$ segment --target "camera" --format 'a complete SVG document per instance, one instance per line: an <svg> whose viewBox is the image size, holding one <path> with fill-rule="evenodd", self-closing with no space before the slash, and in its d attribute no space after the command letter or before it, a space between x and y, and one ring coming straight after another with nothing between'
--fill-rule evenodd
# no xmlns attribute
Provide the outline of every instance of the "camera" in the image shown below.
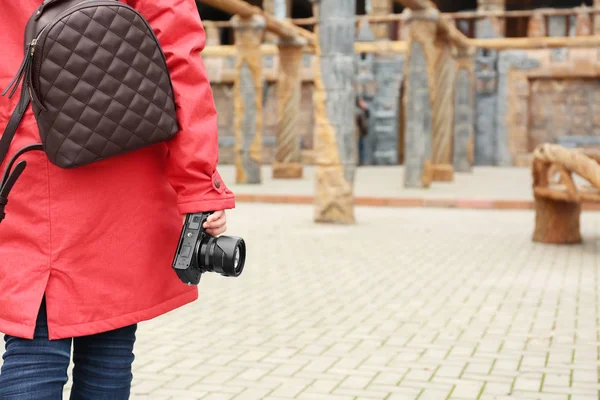
<svg viewBox="0 0 600 400"><path fill-rule="evenodd" d="M203 225L212 212L187 214L172 266L181 281L189 285L198 285L202 274L206 272L215 272L227 277L238 277L242 272L245 264L246 248L244 240L238 237L223 236L215 237L210 235L204 230Z"/></svg>

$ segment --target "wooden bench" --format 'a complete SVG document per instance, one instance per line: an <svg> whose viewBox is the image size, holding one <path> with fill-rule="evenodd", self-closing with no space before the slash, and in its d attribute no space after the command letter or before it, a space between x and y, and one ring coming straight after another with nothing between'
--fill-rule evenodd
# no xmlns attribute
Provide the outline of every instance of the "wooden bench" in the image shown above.
<svg viewBox="0 0 600 400"><path fill-rule="evenodd" d="M580 217L582 203L587 202L600 203L600 151L592 149L568 149L562 146L554 144L544 144L539 146L534 150L532 167L533 181L533 188L536 210L535 230L533 236L533 241L542 243L561 244L575 244L583 242L580 231ZM588 183L576 185L574 175L582 178Z"/></svg>

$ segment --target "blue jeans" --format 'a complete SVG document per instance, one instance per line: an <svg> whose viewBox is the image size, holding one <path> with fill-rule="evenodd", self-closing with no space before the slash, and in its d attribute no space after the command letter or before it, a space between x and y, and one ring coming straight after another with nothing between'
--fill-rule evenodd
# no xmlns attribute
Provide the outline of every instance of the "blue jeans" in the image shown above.
<svg viewBox="0 0 600 400"><path fill-rule="evenodd" d="M131 367L134 359L133 349L137 324L105 333L71 339L49 340L45 302L43 300L38 317L33 341L5 335L6 351L3 357L4 362L0 374L0 400L61 400L63 388L68 379L67 374L71 353L71 345L73 345L73 384L70 400L96 399L125 400L129 398L132 379Z"/></svg>

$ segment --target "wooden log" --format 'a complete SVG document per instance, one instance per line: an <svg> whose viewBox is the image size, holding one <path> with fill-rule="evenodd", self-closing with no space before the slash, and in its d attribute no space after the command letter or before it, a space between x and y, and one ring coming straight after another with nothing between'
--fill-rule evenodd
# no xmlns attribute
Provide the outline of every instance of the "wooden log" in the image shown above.
<svg viewBox="0 0 600 400"><path fill-rule="evenodd" d="M312 0L314 13L318 21L316 28L318 40L316 50L319 60L315 65L315 85L313 98L315 119L316 187L314 221L321 223L339 223L350 224L355 222L353 195L354 178L356 166L357 144L355 139L354 122L355 98L355 73L353 45L355 34L355 14L356 0Z"/></svg>
<svg viewBox="0 0 600 400"><path fill-rule="evenodd" d="M459 19L463 20L468 19L479 19L493 17L504 18L530 18L534 13L539 12L546 16L571 16L579 13L583 13L591 15L600 15L600 2L598 6L590 7L574 8L560 9L550 8L527 10L505 10L501 8L494 10L486 10L480 9L476 11L465 11L446 13L443 14L452 19Z"/></svg>
<svg viewBox="0 0 600 400"><path fill-rule="evenodd" d="M301 103L301 71L303 55L302 47L306 45L306 40L288 40L282 39L279 44L280 64L277 91L278 106L277 121L277 147L273 167L273 178L297 178L301 178L303 174L302 159L297 125Z"/></svg>
<svg viewBox="0 0 600 400"><path fill-rule="evenodd" d="M593 34L593 22L590 14L586 13L577 13L575 25L575 36L589 36Z"/></svg>
<svg viewBox="0 0 600 400"><path fill-rule="evenodd" d="M558 201L540 196L535 196L536 215L535 222L535 229L533 235L533 241L548 244L577 244L582 242L580 230L580 224L581 204L577 202Z"/></svg>
<svg viewBox="0 0 600 400"><path fill-rule="evenodd" d="M523 38L509 38L487 39L471 39L470 43L475 47L482 49L506 50L513 49L531 49L535 50L547 48L556 48L565 47L569 48L588 47L596 47L600 46L600 36L588 36L586 37L553 37Z"/></svg>
<svg viewBox="0 0 600 400"><path fill-rule="evenodd" d="M454 53L456 77L454 84L454 114L453 135L454 139L453 158L454 169L458 172L471 172L474 161L475 119L475 51L472 49L455 49Z"/></svg>
<svg viewBox="0 0 600 400"><path fill-rule="evenodd" d="M263 11L269 15L275 15L275 1L278 1L276 0L263 0L263 4L262 5ZM277 34L273 32L267 31L264 38L264 43L270 43L268 44L276 43L278 39L278 35Z"/></svg>
<svg viewBox="0 0 600 400"><path fill-rule="evenodd" d="M431 174L432 174L431 180L435 182L452 182L454 179L454 169L452 165L446 164L432 164L432 170Z"/></svg>
<svg viewBox="0 0 600 400"><path fill-rule="evenodd" d="M237 59L236 66L237 74L234 82L235 140L234 148L236 169L236 183L241 184L257 184L261 182L263 113L263 100L262 57L260 46L266 23L263 17L256 15L249 17L244 17L237 15L232 18L237 50Z"/></svg>
<svg viewBox="0 0 600 400"><path fill-rule="evenodd" d="M540 11L536 10L533 14L529 20L528 27L528 37L532 38L537 37L543 37L547 36L547 32L546 19L545 15Z"/></svg>
<svg viewBox="0 0 600 400"><path fill-rule="evenodd" d="M314 34L287 21L281 21L258 7L252 5L241 0L200 0L201 2L234 15L238 15L243 18L248 18L254 15L262 16L266 23L266 30L274 33L281 37L292 39L298 36L305 38L310 46L316 45L316 40Z"/></svg>
<svg viewBox="0 0 600 400"><path fill-rule="evenodd" d="M382 41L380 42L355 42L354 46L355 48L355 53L387 54L392 54L394 53L401 54L406 52L409 44L405 41Z"/></svg>
<svg viewBox="0 0 600 400"><path fill-rule="evenodd" d="M386 16L392 13L393 0L371 0L371 11L369 12L369 16ZM374 34L376 39L390 39L390 25L386 22L370 19L369 21L371 29Z"/></svg>
<svg viewBox="0 0 600 400"><path fill-rule="evenodd" d="M453 22L448 18L439 18L437 22L440 35L445 36L454 46L461 47L470 47L469 39L457 29ZM437 8L431 0L395 0L396 2L416 11L432 9L437 11Z"/></svg>
<svg viewBox="0 0 600 400"><path fill-rule="evenodd" d="M382 54L401 54L406 53L409 44L405 41L390 41L388 42L354 42L355 54L365 53ZM202 52L202 57L235 57L237 54L237 49L235 45L207 45ZM279 47L275 44L261 44L260 49L263 56L275 56L279 54ZM314 54L314 50L309 47L304 47L302 50L304 54Z"/></svg>

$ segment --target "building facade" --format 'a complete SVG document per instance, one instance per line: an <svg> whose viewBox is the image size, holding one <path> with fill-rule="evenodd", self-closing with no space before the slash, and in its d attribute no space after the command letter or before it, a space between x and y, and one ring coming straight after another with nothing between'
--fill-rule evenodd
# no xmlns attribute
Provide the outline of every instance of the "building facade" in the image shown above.
<svg viewBox="0 0 600 400"><path fill-rule="evenodd" d="M477 49L474 58L475 91L474 118L465 119L473 122L473 163L477 165L528 166L531 151L539 144L545 142L590 146L600 143L600 46L579 45L554 48L535 48L535 39L545 37L581 37L600 35L600 1L540 0L437 0L436 5L466 37L492 40L496 38L521 38L529 43L518 48L501 44L495 48ZM406 76L405 53L356 53L357 91L369 104L371 110L366 149L367 164L403 164L406 160L406 97L407 80L417 78ZM391 0L363 0L357 2L357 42L399 42L408 40L407 13L401 5ZM233 159L233 111L232 88L235 71L235 55L213 55L207 51L204 60L211 79L219 116L221 163L231 163ZM280 60L276 52L270 53L263 56L264 86L263 133L263 161L268 164L273 160L277 125L277 79ZM302 74L301 109L297 127L305 164L313 163L314 121L312 99L315 56L307 53L302 58ZM281 17L291 18L299 25L313 30L312 5L309 0L289 0L285 3L274 0L248 0L253 4ZM199 11L204 21L209 46L225 46L234 44L234 36L228 21L232 16L199 3ZM460 140L460 112L449 116L438 116L439 123L447 123L454 128L454 140ZM461 102L461 95L458 91L454 99L456 109L464 108L466 113L471 112ZM278 39L267 33L262 41L266 44L275 44ZM452 76L459 83L463 76ZM447 63L457 63L456 57Z"/></svg>

